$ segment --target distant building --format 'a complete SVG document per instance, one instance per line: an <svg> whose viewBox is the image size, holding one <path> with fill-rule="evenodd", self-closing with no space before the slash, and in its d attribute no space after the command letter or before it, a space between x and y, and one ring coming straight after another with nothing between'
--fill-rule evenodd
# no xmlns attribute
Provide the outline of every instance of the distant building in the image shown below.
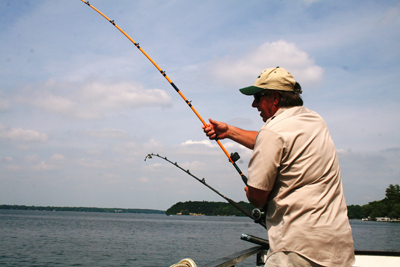
<svg viewBox="0 0 400 267"><path fill-rule="evenodd" d="M376 217L376 221L379 222L389 222L392 220L390 218L386 217Z"/></svg>

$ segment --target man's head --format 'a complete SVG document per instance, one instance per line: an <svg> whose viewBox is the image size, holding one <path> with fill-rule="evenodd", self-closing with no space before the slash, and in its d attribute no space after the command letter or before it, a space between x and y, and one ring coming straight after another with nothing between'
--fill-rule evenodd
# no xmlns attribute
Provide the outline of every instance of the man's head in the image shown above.
<svg viewBox="0 0 400 267"><path fill-rule="evenodd" d="M257 78L254 85L240 89L240 92L246 95L253 95L254 99L252 106L256 108L261 112L260 115L263 119L264 123L269 118L273 116L280 107L302 106L303 102L300 95L302 93L300 84L296 82L291 74L283 68L278 67L274 68L265 69Z"/></svg>
<svg viewBox="0 0 400 267"><path fill-rule="evenodd" d="M300 86L296 86L297 82L296 82L291 74L283 68L278 67L274 68L269 68L262 71L255 81L254 85L240 89L241 92L246 95L254 95L262 92L265 90L274 90L294 92L301 94L301 88L297 88Z"/></svg>

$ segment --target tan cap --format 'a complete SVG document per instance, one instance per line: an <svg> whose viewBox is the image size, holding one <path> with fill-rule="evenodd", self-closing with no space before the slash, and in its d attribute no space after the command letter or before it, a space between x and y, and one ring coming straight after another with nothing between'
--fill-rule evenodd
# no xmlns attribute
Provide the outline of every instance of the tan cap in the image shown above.
<svg viewBox="0 0 400 267"><path fill-rule="evenodd" d="M246 95L253 95L263 91L264 90L273 90L290 91L294 91L301 94L301 90L296 87L296 82L291 74L283 68L278 67L265 69L258 77L255 82L254 85L240 89L239 88L240 92Z"/></svg>

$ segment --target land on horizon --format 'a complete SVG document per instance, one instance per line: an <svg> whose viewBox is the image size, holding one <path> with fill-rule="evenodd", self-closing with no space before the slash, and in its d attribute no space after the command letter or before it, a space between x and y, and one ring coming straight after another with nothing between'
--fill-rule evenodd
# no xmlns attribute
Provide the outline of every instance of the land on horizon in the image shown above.
<svg viewBox="0 0 400 267"><path fill-rule="evenodd" d="M66 211L89 212L101 212L132 213L136 213L159 214L163 214L166 212L162 210L148 209L137 209L115 208L111 208L89 207L68 207L46 206L37 206L31 205L33 206L19 205L0 205L0 209L13 210L27 210L50 211Z"/></svg>
<svg viewBox="0 0 400 267"><path fill-rule="evenodd" d="M138 213L176 215L198 215L221 216L246 216L230 204L226 202L192 201L187 201L185 202L178 202L165 211L152 209L137 209L115 208L80 207L59 207L45 206L5 205L0 205L0 209L15 210L32 210L55 211L66 211L89 212ZM361 206L359 205L347 205L349 219L358 219L367 218L371 220L381 217L400 219L400 186L397 184L390 184L386 189L386 197L379 201L373 201ZM250 203L241 201L238 204L250 212L254 208Z"/></svg>

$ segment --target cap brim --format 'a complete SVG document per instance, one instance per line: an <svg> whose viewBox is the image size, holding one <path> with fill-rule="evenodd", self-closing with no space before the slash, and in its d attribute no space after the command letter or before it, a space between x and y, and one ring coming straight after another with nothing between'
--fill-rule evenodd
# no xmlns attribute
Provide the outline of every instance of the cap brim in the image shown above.
<svg viewBox="0 0 400 267"><path fill-rule="evenodd" d="M254 95L261 92L265 90L265 89L260 87L254 86L248 86L250 87L246 87L238 90L243 94L246 95Z"/></svg>

